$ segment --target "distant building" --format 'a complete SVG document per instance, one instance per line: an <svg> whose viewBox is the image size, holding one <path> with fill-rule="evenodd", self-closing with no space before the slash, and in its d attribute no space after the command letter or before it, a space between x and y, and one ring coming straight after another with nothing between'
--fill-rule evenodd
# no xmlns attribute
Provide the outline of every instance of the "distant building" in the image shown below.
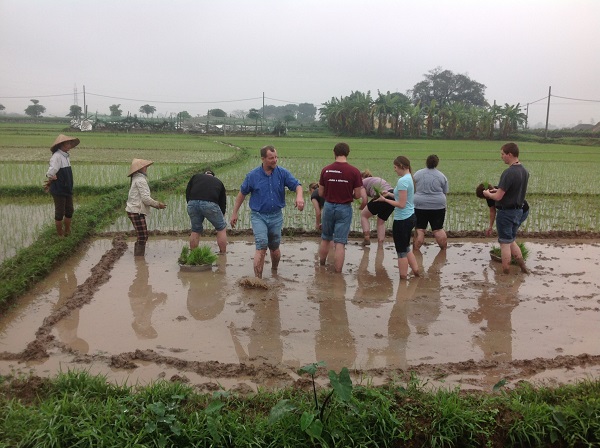
<svg viewBox="0 0 600 448"><path fill-rule="evenodd" d="M586 124L578 124L578 125L571 128L571 130L578 131L592 131L595 126L598 127L598 125Z"/></svg>

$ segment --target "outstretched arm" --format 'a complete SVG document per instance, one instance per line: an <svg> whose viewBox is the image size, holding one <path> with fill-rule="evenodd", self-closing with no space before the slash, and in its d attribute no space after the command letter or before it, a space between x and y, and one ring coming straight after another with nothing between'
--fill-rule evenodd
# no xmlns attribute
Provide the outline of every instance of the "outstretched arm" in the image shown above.
<svg viewBox="0 0 600 448"><path fill-rule="evenodd" d="M231 227L234 228L237 222L238 218L238 211L245 199L245 195L244 195L240 192L239 192L235 199L234 206L231 217L230 222Z"/></svg>

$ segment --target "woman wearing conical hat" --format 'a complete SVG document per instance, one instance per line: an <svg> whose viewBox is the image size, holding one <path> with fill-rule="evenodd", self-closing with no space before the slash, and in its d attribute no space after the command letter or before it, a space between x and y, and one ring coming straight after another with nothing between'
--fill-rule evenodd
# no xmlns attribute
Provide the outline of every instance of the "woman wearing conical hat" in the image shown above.
<svg viewBox="0 0 600 448"><path fill-rule="evenodd" d="M134 247L134 256L143 256L145 252L146 243L148 239L148 233L146 221L146 216L150 211L150 207L163 209L167 206L164 203L154 200L151 196L146 174L148 166L152 165L153 161L141 159L133 159L128 175L131 179L130 187L126 209L129 218L133 225L137 235L137 240Z"/></svg>
<svg viewBox="0 0 600 448"><path fill-rule="evenodd" d="M49 168L46 174L45 190L51 193L55 206L55 224L58 236L68 236L71 231L71 220L74 212L73 199L73 177L69 151L80 143L79 139L60 134L56 139L50 149L52 153L49 164Z"/></svg>

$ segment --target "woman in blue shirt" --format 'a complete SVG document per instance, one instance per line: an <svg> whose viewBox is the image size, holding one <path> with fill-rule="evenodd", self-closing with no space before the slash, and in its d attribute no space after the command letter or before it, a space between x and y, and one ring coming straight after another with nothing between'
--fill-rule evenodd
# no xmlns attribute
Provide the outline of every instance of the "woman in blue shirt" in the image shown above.
<svg viewBox="0 0 600 448"><path fill-rule="evenodd" d="M410 240L416 223L416 219L414 211L414 181L412 175L412 171L409 159L403 156L398 156L394 161L394 169L399 178L393 193L387 192L383 193L376 201L383 201L395 207L394 212L393 237L398 258L398 266L400 273L400 278L405 280L408 276L408 266L412 269L413 275L419 277L419 269L417 261L410 245Z"/></svg>

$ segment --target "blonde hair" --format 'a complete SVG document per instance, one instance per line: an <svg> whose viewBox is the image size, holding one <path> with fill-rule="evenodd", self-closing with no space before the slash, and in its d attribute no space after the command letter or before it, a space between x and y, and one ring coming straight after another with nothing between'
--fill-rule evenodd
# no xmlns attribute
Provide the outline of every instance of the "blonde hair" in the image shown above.
<svg viewBox="0 0 600 448"><path fill-rule="evenodd" d="M372 174L369 169L365 169L361 174L361 176L364 180L364 178L372 177Z"/></svg>

